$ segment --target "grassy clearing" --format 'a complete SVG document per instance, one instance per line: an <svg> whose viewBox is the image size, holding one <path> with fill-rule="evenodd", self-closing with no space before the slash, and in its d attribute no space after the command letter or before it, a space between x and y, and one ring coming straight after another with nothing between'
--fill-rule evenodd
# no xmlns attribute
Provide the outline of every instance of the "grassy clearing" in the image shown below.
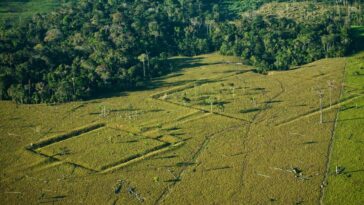
<svg viewBox="0 0 364 205"><path fill-rule="evenodd" d="M337 126L335 130L334 142L332 151L332 155L329 166L328 175L327 186L325 190L325 194L323 200L324 204L364 204L364 193L363 189L364 181L364 169L363 162L364 150L362 149L364 142L363 136L364 130L363 123L364 125L364 53L362 52L351 57L350 58L346 69L345 80L344 79L345 85L342 96L343 99L353 96L361 96L355 100L341 107L337 121ZM357 35L363 37L363 26L354 28Z"/></svg>
<svg viewBox="0 0 364 205"><path fill-rule="evenodd" d="M345 6L339 6L331 4L319 2L312 2L307 1L303 2L273 2L265 4L255 11L259 14L266 15L274 15L284 18L282 17L293 19L299 22L313 21L326 13L330 11L336 11L342 15L346 14L348 8ZM361 15L357 5L350 6L351 13L357 15ZM243 13L243 15L248 15L246 14Z"/></svg>
<svg viewBox="0 0 364 205"><path fill-rule="evenodd" d="M295 19L299 21L309 20L310 19L314 19L318 16L330 10L332 10L333 6L325 4L316 3L298 2L272 2L274 3L269 3L264 5L259 9L256 11L260 14L269 15L276 15L280 17L283 17Z"/></svg>
<svg viewBox="0 0 364 205"><path fill-rule="evenodd" d="M281 204L293 204L303 202L309 204L318 203L320 196L320 185L324 177L327 152L337 108L328 109L329 103L327 81L334 80L337 87L341 80L346 59L342 58L321 60L294 70L282 72L274 72L264 75L253 73L251 67L241 65L237 58L209 54L192 58L180 57L174 59L179 65L179 71L166 77L155 79L149 89L125 93L89 101L50 106L44 105L16 105L10 102L0 102L0 134L0 164L1 168L0 198L7 204L21 204L55 202L66 204L140 204L142 200L146 204L197 204L203 202L209 204L268 204L274 202ZM29 144L43 141L51 136L61 136L79 128L99 123L106 124L106 128L101 128L39 148L38 152L54 156L57 160L31 152L25 149ZM324 89L324 124L319 124L319 103L316 88ZM211 97L225 102L223 111L215 102L211 113L211 106L201 99ZM331 93L333 104L339 101L339 88ZM301 176L292 172L294 166L302 172ZM114 166L107 172L96 172ZM95 173L82 167L93 168ZM125 162L126 166L118 166L120 162ZM189 98L188 103L183 97ZM165 143L172 145L164 147Z"/></svg>
<svg viewBox="0 0 364 205"><path fill-rule="evenodd" d="M1 2L0 3L0 22L9 21L21 21L31 17L33 15L37 13L43 13L48 12L60 6L66 2L67 1L51 0L16 0L14 1L10 0L6 0Z"/></svg>

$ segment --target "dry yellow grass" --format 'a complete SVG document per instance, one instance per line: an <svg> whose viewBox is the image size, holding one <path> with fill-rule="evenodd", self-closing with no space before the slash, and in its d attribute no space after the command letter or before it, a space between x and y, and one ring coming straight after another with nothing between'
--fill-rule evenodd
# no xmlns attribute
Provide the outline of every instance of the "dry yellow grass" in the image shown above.
<svg viewBox="0 0 364 205"><path fill-rule="evenodd" d="M317 203L320 197L320 186L326 170L325 164L336 108L329 108L327 80L335 80L338 87L342 79L346 58L321 60L294 70L266 75L254 74L250 67L242 66L236 58L210 54L191 58L179 58L181 62L188 63L176 74L157 79L153 83L153 87L147 90L124 93L114 97L52 106L40 105L15 105L10 102L0 102L1 177L0 198L6 204L31 204L53 202L61 204L141 204L189 204L268 204L274 201L279 204L293 204L302 201L307 204ZM29 145L51 136L62 134L93 123L105 123L108 128L103 128L40 148L41 152L51 155L61 151L69 153L51 159L24 149ZM212 114L209 105L199 103L198 99L211 96L225 102L225 110L220 110L214 104ZM319 87L325 91L324 104L324 124L319 123L319 101L316 91ZM149 156L148 150L170 142L166 150L158 150ZM338 103L339 89L332 91L332 104ZM113 165L108 172L96 172L109 163ZM121 160L139 153L132 163ZM291 172L294 166L303 171L301 176ZM83 168L77 164L93 167L94 171ZM136 144L114 143L134 140ZM189 97L190 102L181 101L182 96Z"/></svg>
<svg viewBox="0 0 364 205"><path fill-rule="evenodd" d="M364 139L364 84L362 71L364 67L364 60L363 62L364 53L362 52L350 58L346 69L345 80L345 86L340 100L351 98L354 100L340 106L340 112L338 113L335 132L333 139L331 154L327 175L327 181L325 181L325 190L322 200L324 204L364 204L364 165L363 161L364 151L363 147Z"/></svg>

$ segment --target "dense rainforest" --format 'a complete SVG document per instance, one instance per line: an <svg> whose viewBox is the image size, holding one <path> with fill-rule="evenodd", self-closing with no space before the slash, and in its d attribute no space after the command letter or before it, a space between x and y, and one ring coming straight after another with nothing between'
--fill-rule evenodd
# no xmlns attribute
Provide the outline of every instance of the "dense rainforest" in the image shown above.
<svg viewBox="0 0 364 205"><path fill-rule="evenodd" d="M350 45L350 25L363 23L361 1L339 1L333 8L340 7L340 9L327 9L305 21L292 18L250 12L242 15L236 10L228 8L241 6L241 11L256 9L269 0L251 0L221 4L220 1L194 0L81 0L74 4L68 5L46 14L37 14L27 21L0 25L0 99L11 99L18 103L43 103L64 102L89 98L102 92L115 90L120 91L145 86L151 78L171 72L175 69L168 59L175 55L186 55L190 56L217 51L222 54L239 56L248 64L255 66L258 72L264 73L269 70L284 70L294 66L301 65L321 58L342 56L346 54ZM355 3L359 5L354 12L349 12L349 6ZM315 4L311 5L310 10L316 10Z"/></svg>

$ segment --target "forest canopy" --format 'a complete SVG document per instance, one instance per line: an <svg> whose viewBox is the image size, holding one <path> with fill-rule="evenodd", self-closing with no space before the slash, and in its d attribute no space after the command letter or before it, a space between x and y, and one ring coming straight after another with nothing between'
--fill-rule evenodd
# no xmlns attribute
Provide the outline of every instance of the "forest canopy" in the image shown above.
<svg viewBox="0 0 364 205"><path fill-rule="evenodd" d="M165 74L174 70L174 66L167 58L176 55L185 55L190 56L217 51L222 54L239 56L248 64L254 65L260 73L269 70L284 70L294 66L305 64L324 57L336 57L345 55L350 45L350 25L363 21L357 15L361 10L345 14L335 9L329 10L315 16L315 20L303 22L296 19L255 13L233 17L227 16L227 10L232 4L227 1L230 6L225 6L218 1L196 0L158 0L154 1L136 0L83 0L45 14L37 14L27 21L11 24L1 24L0 29L0 99L11 99L19 103L41 103L64 102L89 98L101 92L115 90L119 91L128 90L146 85L152 77ZM267 1L243 1L261 3L248 8L257 8ZM344 8L344 0L339 6Z"/></svg>

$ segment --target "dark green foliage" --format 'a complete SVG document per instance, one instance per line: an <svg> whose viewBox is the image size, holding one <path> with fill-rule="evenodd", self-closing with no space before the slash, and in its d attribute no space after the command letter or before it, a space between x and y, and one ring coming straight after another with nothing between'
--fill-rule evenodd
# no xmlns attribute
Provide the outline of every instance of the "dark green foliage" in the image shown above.
<svg viewBox="0 0 364 205"><path fill-rule="evenodd" d="M343 56L349 43L348 24L331 13L322 16L314 22L298 23L291 19L256 15L240 18L233 21L227 20L224 9L220 1L194 0L158 0L154 1L134 0L81 0L74 4L63 7L51 13L34 15L31 20L17 24L0 24L0 99L11 99L19 103L64 102L88 98L102 92L121 91L146 85L152 77L162 75L172 70L168 57L179 54L186 55L194 55L219 50L222 54L240 56L248 63L255 65L258 71L263 73L271 69L287 69L292 66L300 65L324 57Z"/></svg>
<svg viewBox="0 0 364 205"><path fill-rule="evenodd" d="M182 2L170 0L163 1L121 0L98 1L82 0L71 6L63 7L56 11L46 14L36 14L30 21L16 25L1 25L0 32L0 99L11 99L20 103L61 102L87 98L101 92L116 90L120 91L142 85L153 76L161 75L169 71L168 57L177 54L194 55L206 52L212 51L211 44L204 22L207 18L213 20L214 12L208 12L213 7L205 6L199 1L186 0Z"/></svg>
<svg viewBox="0 0 364 205"><path fill-rule="evenodd" d="M350 41L348 33L348 28L343 19L337 18L332 18L331 13L318 18L316 22L299 23L291 19L279 18L272 16L262 16L244 17L233 23L220 25L218 34L221 41L220 53L227 55L233 55L240 56L248 63L256 66L258 72L263 72L274 69L279 70L286 70L293 66L301 65L325 57L334 57L343 56L347 51Z"/></svg>

